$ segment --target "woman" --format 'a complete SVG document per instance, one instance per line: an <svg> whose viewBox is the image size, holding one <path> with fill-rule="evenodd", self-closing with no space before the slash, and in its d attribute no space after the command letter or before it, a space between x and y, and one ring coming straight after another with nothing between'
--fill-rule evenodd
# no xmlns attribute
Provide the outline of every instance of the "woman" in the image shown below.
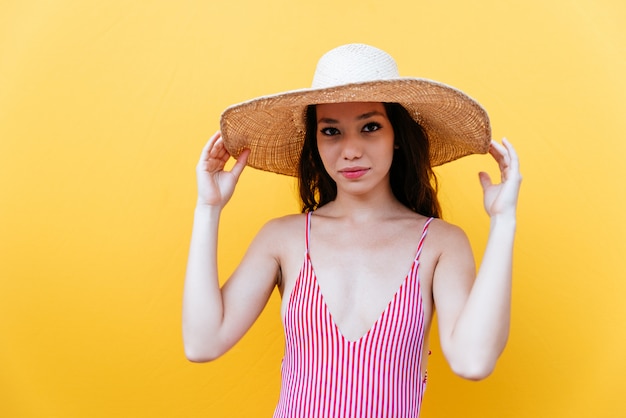
<svg viewBox="0 0 626 418"><path fill-rule="evenodd" d="M454 88L426 80L398 78L394 59L378 49L356 43L331 50L319 61L312 88L260 98L227 109L222 117L221 132L212 137L203 150L198 167L198 196L185 285L183 327L186 354L191 361L208 361L219 357L237 342L257 318L276 286L281 292L286 346L282 369L282 385L275 417L317 416L418 417L425 386L429 328L436 308L442 349L454 373L469 379L482 379L491 373L509 335L511 272L517 198L521 179L516 152L508 142L491 142L488 116L476 102ZM254 239L238 268L221 289L217 280L217 232L220 213L232 194L245 165L299 177L304 214L287 216L268 222ZM440 220L432 166L487 149L499 164L503 182L493 185L487 173L480 173L485 208L492 221L488 244L477 275L468 239L460 228ZM232 154L238 160L229 173L223 167Z"/></svg>

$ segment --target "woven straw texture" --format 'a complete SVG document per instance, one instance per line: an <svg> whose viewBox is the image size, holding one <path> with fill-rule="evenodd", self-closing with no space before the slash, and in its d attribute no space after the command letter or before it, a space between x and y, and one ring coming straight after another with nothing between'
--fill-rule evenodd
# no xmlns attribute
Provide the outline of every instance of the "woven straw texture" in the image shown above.
<svg viewBox="0 0 626 418"><path fill-rule="evenodd" d="M313 89L298 91L260 98L233 106L225 110L221 118L221 129L228 152L236 159L245 148L252 149L247 164L254 168L297 177L300 153L304 139L305 127L304 119L306 106L312 104L347 102L397 102L403 105L425 130L430 141L431 165L437 166L470 154L487 152L491 136L489 120L485 111L473 100L461 92L448 86L424 79L397 79L353 84L318 90Z"/></svg>
<svg viewBox="0 0 626 418"><path fill-rule="evenodd" d="M444 84L425 79L399 77L395 60L384 51L364 44L349 44L334 49L325 54L318 62L311 89L304 89L258 98L226 108L221 117L221 131L227 151L236 159L245 148L251 149L247 165L263 170L297 177L300 155L305 133L305 113L307 105L316 104L350 102L394 102L402 104L426 132L430 141L431 163L434 167L470 154L487 152L491 137L490 125L488 115L480 105L461 91Z"/></svg>

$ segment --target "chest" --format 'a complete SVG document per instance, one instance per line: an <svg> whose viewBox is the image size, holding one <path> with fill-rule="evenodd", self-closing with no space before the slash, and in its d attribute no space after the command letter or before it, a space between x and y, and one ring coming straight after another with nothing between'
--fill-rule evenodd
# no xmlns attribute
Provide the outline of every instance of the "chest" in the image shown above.
<svg viewBox="0 0 626 418"><path fill-rule="evenodd" d="M339 238L328 240L312 239L309 248L309 258L315 274L316 279L327 301L332 304L334 300L345 301L347 305L361 308L366 311L385 303L395 292L404 281L416 257L417 243L407 242L387 237L385 239L363 236L351 238Z"/></svg>
<svg viewBox="0 0 626 418"><path fill-rule="evenodd" d="M320 227L312 230L309 237L307 262L309 263L312 292L319 292L322 308L328 311L330 317L341 334L351 341L357 340L367 333L386 312L402 290L410 287L407 282L411 281L412 289L411 298L402 302L423 306L428 322L430 317L430 279L433 271L420 265L417 260L419 254L420 243L426 242L422 223L403 225L399 228L358 229L349 231ZM421 292L416 288L419 280ZM421 295L425 290L427 297Z"/></svg>

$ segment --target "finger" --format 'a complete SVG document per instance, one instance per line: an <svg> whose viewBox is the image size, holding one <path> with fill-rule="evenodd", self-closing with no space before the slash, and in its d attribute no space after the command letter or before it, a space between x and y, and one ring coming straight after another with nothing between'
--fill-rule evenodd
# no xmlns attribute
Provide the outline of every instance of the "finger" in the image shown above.
<svg viewBox="0 0 626 418"><path fill-rule="evenodd" d="M503 138L502 142L506 149L508 153L510 161L510 165L517 171L519 170L519 158L517 153L515 149L508 139L504 138Z"/></svg>
<svg viewBox="0 0 626 418"><path fill-rule="evenodd" d="M248 157L250 153L250 149L244 149L246 150L242 151L237 160L234 166L232 167L231 172L234 176L238 179L246 165Z"/></svg>
<svg viewBox="0 0 626 418"><path fill-rule="evenodd" d="M210 151L211 151L215 144L221 136L221 133L222 132L218 131L212 135L203 148L201 153L200 162L203 162L207 160L209 156Z"/></svg>
<svg viewBox="0 0 626 418"><path fill-rule="evenodd" d="M507 181L513 181L519 183L522 181L522 176L520 171L518 154L513 146L510 141L505 138L503 138L502 142L507 151L509 162L506 171L503 171L503 177L506 177Z"/></svg>
<svg viewBox="0 0 626 418"><path fill-rule="evenodd" d="M493 140L490 149L490 153L494 158L498 164L501 175L501 180L504 181L508 178L508 175L510 170L511 160L510 156L506 147L494 141Z"/></svg>
<svg viewBox="0 0 626 418"><path fill-rule="evenodd" d="M225 148L222 138L218 138L209 152L209 157L211 158L223 160L227 160L230 156L230 155Z"/></svg>
<svg viewBox="0 0 626 418"><path fill-rule="evenodd" d="M484 172L480 172L479 175L479 179L483 190L485 190L493 184L491 179L488 173Z"/></svg>
<svg viewBox="0 0 626 418"><path fill-rule="evenodd" d="M509 154L507 148L501 144L495 141L491 141L489 153L496 159L496 161L501 164L504 163L505 165L508 164L508 160Z"/></svg>

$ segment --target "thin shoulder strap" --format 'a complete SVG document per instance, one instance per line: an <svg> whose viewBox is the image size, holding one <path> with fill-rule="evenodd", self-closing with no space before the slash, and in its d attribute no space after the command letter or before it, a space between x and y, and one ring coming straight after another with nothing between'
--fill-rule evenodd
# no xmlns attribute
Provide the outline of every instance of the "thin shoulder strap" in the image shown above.
<svg viewBox="0 0 626 418"><path fill-rule="evenodd" d="M305 251L307 255L309 252L309 242L310 230L311 218L312 212L308 212L306 218L305 240Z"/></svg>
<svg viewBox="0 0 626 418"><path fill-rule="evenodd" d="M435 218L431 217L425 222L423 229L422 234L419 241L418 246L416 257L417 261L418 260L422 250L424 241L427 234L429 225L432 221Z"/></svg>

